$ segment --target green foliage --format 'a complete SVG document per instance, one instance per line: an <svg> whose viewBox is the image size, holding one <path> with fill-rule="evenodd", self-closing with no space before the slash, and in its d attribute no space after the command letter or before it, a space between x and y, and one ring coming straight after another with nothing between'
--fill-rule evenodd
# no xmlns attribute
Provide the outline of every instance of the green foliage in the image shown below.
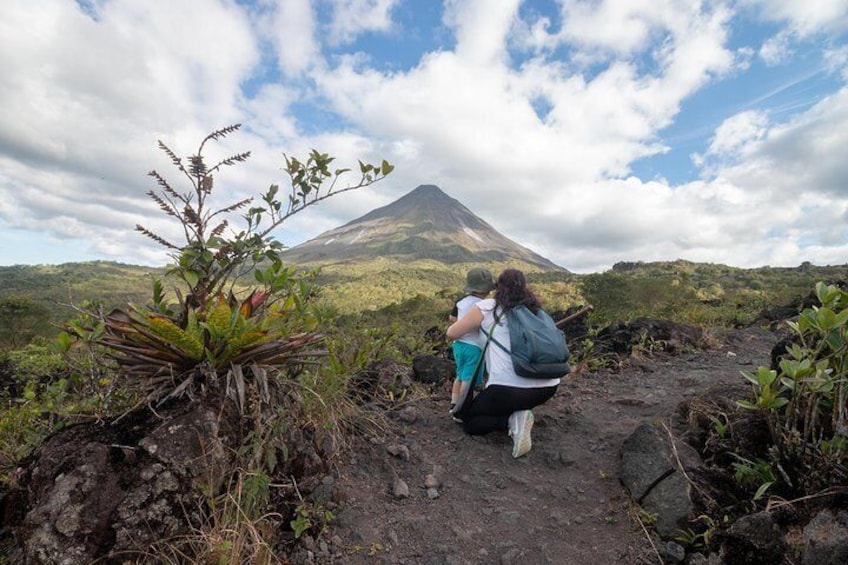
<svg viewBox="0 0 848 565"><path fill-rule="evenodd" d="M743 487L754 490L753 501L759 500L772 485L777 481L772 465L769 461L759 458L752 460L748 459L737 454L731 454L738 460L732 464L735 480Z"/></svg>
<svg viewBox="0 0 848 565"><path fill-rule="evenodd" d="M66 364L60 352L50 344L44 341L36 343L32 343L20 349L8 353L6 357L13 367L14 379L21 383L45 380L64 371Z"/></svg>
<svg viewBox="0 0 848 565"><path fill-rule="evenodd" d="M283 367L302 364L321 352L311 347L322 338L311 330L315 327L314 320L306 309L300 286L295 284L294 291L276 294L277 300L270 300L271 294L264 291L255 291L242 301L231 294L227 298L219 296L216 302L207 301L205 310L189 309L184 322L180 318L133 307L123 310L115 310L105 317L105 333L99 343L113 350L112 356L125 374L138 379L142 389L150 399L160 399L164 394L177 395L189 387L194 379L222 377L240 382L243 378L243 366ZM185 379L179 387L173 389L172 374L181 375ZM252 369L253 377L260 378L263 373L261 369ZM243 405L243 392L238 403Z"/></svg>
<svg viewBox="0 0 848 565"><path fill-rule="evenodd" d="M204 520L192 533L173 539L168 539L153 545L138 563L198 563L224 565L239 563L261 564L268 565L284 562L281 556L276 555L273 541L277 532L285 527L281 514L267 511L274 485L267 474L236 469L226 491L218 495L208 495L207 506L203 515Z"/></svg>
<svg viewBox="0 0 848 565"><path fill-rule="evenodd" d="M802 296L820 279L844 277L844 267L817 267L807 264L797 268L775 268L739 269L721 265L701 264L679 260L672 262L644 263L640 262L616 264L611 271L579 277L583 297L596 308L591 317L593 322L602 325L631 320L637 317L646 316L706 326L724 326L745 325L755 322L765 310L800 302Z"/></svg>
<svg viewBox="0 0 848 565"><path fill-rule="evenodd" d="M581 339L578 343L572 345L572 357L570 360L572 374L579 374L587 372L593 372L603 368L613 368L621 364L621 358L615 353L610 351L602 354L596 350L597 344L596 340L599 331L599 327L590 327L586 336ZM569 339L573 336L566 336Z"/></svg>
<svg viewBox="0 0 848 565"><path fill-rule="evenodd" d="M290 521L290 525L295 534L297 539L307 531L315 528L321 534L334 517L333 513L319 505L304 502L297 507L295 513L295 518Z"/></svg>
<svg viewBox="0 0 848 565"><path fill-rule="evenodd" d="M578 304L592 303L596 308L589 321L597 325L627 321L642 315L705 326L733 326L754 323L764 310L799 303L816 281L844 278L844 267L817 267L740 269L724 266L676 261L669 263L647 263L619 264L613 270L603 274L581 275L564 272L535 272L531 266L492 262L485 264L494 274L508 266L524 269L534 290L542 298L546 308L552 311ZM435 261L400 262L385 258L334 264L312 264L321 269L315 282L320 289L320 307L338 314L351 315L399 304L418 296L451 299L458 296L464 284L465 271L478 263L449 265ZM150 301L150 276L162 279L165 271L104 262L51 266L24 266L0 267L0 296L21 296L48 307L53 323L59 325L76 313L67 303L87 299L100 301L105 311L128 304L145 304ZM601 291L584 297L584 282L599 277L608 279ZM247 285L253 277L238 277L233 289L240 294L249 292ZM635 297L641 293L653 297L656 309L640 306ZM174 275L163 279L167 286L180 281ZM661 296L664 286L672 290L667 301ZM655 287L635 291L634 297L628 294L630 287ZM608 281L625 280L621 290ZM616 302L620 299L625 301L623 307Z"/></svg>
<svg viewBox="0 0 848 565"><path fill-rule="evenodd" d="M396 326L385 328L355 326L348 322L328 334L327 343L328 354L324 363L310 368L298 377L297 383L301 388L299 406L303 420L333 443L339 442L346 433L363 425L363 415L359 407L361 403L377 400L392 404L401 400L402 391L396 391L390 388L381 392L386 398L361 398L360 393L352 382L357 375L377 363L393 360L404 366L410 366L413 352L421 352L420 339L417 346L411 344L417 339L413 336L403 334Z"/></svg>
<svg viewBox="0 0 848 565"><path fill-rule="evenodd" d="M238 459L244 469L253 474L273 476L278 469L278 464L288 458L288 450L283 440L290 427L289 414L280 407L267 411L262 411L254 403L251 415L253 423L237 452Z"/></svg>
<svg viewBox="0 0 848 565"><path fill-rule="evenodd" d="M797 341L787 349L787 357L780 362L777 371L762 366L754 373L743 372L744 377L752 386L752 398L737 402L744 408L760 412L767 422L772 444L769 448L769 468L778 470L777 476L763 477L762 485L779 483L782 488L796 495L810 494L818 490L844 483L848 477L848 453L844 449L848 442L848 378L848 294L837 287L818 282L814 290L821 306L804 309L795 322L787 322Z"/></svg>
<svg viewBox="0 0 848 565"><path fill-rule="evenodd" d="M728 437L730 430L728 419L725 414L719 414L717 415L709 415L709 419L713 424L713 433L718 440L722 440Z"/></svg>
<svg viewBox="0 0 848 565"><path fill-rule="evenodd" d="M695 527L680 530L678 535L675 539L685 547L692 551L700 551L709 548L711 544L716 531L718 531L720 524L714 519L708 515L702 514L694 522ZM727 522L726 516L722 522Z"/></svg>
<svg viewBox="0 0 848 565"><path fill-rule="evenodd" d="M130 303L143 303L148 300L151 276L162 277L165 270L101 261L82 263L68 263L60 265L45 265L0 267L0 299L17 298L29 300L46 308L49 313L49 323L37 334L50 338L59 333L59 329L65 321L77 315L77 310L73 305L88 301L99 302L106 310Z"/></svg>
<svg viewBox="0 0 848 565"><path fill-rule="evenodd" d="M23 398L11 405L0 413L0 483L6 483L10 474L18 462L31 452L50 433L56 428L57 422L53 415L45 413L41 404L42 398L29 388L25 394L27 398ZM55 393L51 392L51 396L55 397ZM50 403L56 403L51 398Z"/></svg>
<svg viewBox="0 0 848 565"><path fill-rule="evenodd" d="M292 402L293 391L307 390L295 378L326 352L316 346L324 339L312 304L318 293L314 283L316 273L284 266L279 255L283 245L273 239L272 232L289 217L333 195L371 185L385 178L394 168L384 160L377 166L360 162L360 182L338 189L337 182L348 169L329 169L335 158L313 150L305 160L285 156L291 190L284 196L274 184L258 199L248 198L216 209L209 206L216 176L223 168L245 161L250 153L240 153L207 165L206 146L238 130L238 125L221 129L204 138L195 154L183 159L161 142L160 146L189 186L183 192L155 171L151 172L159 190L147 193L163 213L177 221L186 240L179 245L140 225L137 230L167 248L173 262L162 276L153 277L152 294L116 308L104 300L85 303L73 319L63 319L65 330L55 341L63 366L61 377L50 375L46 383L31 377L38 369L51 370L43 361L24 368L22 396L0 421L0 448L4 467L13 463L41 439L63 415L117 406L117 398L134 398L118 394L113 386L118 380L154 401L188 394L207 396L207 400L231 401L238 407L236 426L241 444L236 451L236 464L224 477L210 478L204 515L209 520L195 536L186 537L186 544L169 544L157 558L171 551L175 562L245 562L279 562L268 543L288 521L272 509L278 503L281 474L292 470L281 465L289 458L288 440L296 427L299 436L314 433L298 419L307 414L317 422L332 422L344 395L339 393L336 404L319 397L320 406L311 413ZM301 500L296 513L302 521L294 525L300 535L305 528L320 529L333 515ZM81 405L81 392L95 389L91 406ZM241 212L242 229L232 229L230 217ZM230 488L219 494L211 485L223 482ZM177 284L172 292L166 291L166 284Z"/></svg>
<svg viewBox="0 0 848 565"><path fill-rule="evenodd" d="M4 358L9 379L6 384L7 388L0 397L7 402L6 410L0 411L0 482L7 471L35 447L49 434L68 422L88 417L99 418L129 407L135 402L135 398L125 390L117 386L112 369L106 361L97 355L96 349L68 347L66 342L59 339L54 341L36 340L23 348L7 353Z"/></svg>
<svg viewBox="0 0 848 565"><path fill-rule="evenodd" d="M214 175L224 167L248 160L250 152L235 154L212 165L207 164L204 149L207 143L227 136L241 128L239 123L214 132L203 139L196 153L185 160L160 141L159 146L170 158L172 163L189 182L190 190L180 193L157 171L149 173L156 181L160 190L147 192L163 212L180 221L186 240L183 245L176 245L139 224L136 229L167 248L176 263L167 271L186 283L189 290L186 301L204 310L207 301L223 294L241 274L252 272L263 261L280 264L279 253L284 246L271 236L272 232L291 216L331 196L370 185L381 180L394 168L384 160L380 166L360 163L361 178L358 184L336 189L336 182L350 169L337 169L331 173L329 167L335 158L313 150L305 162L285 156L291 188L285 200L279 198L279 185L272 184L257 202L252 198L247 198L216 210L209 209L208 201L214 186ZM245 228L227 233L230 227L228 215L244 209Z"/></svg>
<svg viewBox="0 0 848 565"><path fill-rule="evenodd" d="M531 273L527 276L529 284L541 301L545 309L550 312L567 309L577 304L585 304L586 300L582 293L582 289L579 276L568 273Z"/></svg>
<svg viewBox="0 0 848 565"><path fill-rule="evenodd" d="M316 282L322 287L322 301L339 313L345 315L378 310L403 304L414 299L442 299L455 300L461 297L466 273L470 268L480 266L479 262L448 264L433 260L400 261L388 258L376 258L371 260L347 261L336 264L309 263L321 269ZM563 272L539 273L533 265L498 262L482 263L496 275L507 267L524 269L532 286L549 310L564 309L582 301L578 286L578 275Z"/></svg>
<svg viewBox="0 0 848 565"><path fill-rule="evenodd" d="M759 367L756 373L752 373L745 371L741 371L742 376L753 385L755 400L754 402L743 400L738 401L738 404L744 408L751 409L761 409L767 411L774 411L784 406L789 402L788 398L780 395L785 390L785 386L777 377L777 371L768 369L767 367Z"/></svg>
<svg viewBox="0 0 848 565"><path fill-rule="evenodd" d="M464 285L465 271L444 265L434 261L419 261L408 263L400 263L386 259L378 259L370 262L350 263L322 266L317 281L322 287L322 302L332 306L339 314L350 315L368 311L376 311L420 297L428 298L439 295L447 295L452 296L460 291Z"/></svg>
<svg viewBox="0 0 848 565"><path fill-rule="evenodd" d="M49 323L50 313L46 307L28 298L8 296L10 297L0 298L0 350L20 348L38 335L47 335L50 331Z"/></svg>
<svg viewBox="0 0 848 565"><path fill-rule="evenodd" d="M5 357L13 386L5 392L12 392L6 410L0 412L0 477L5 477L6 473L46 437L60 423L57 414L67 411L70 384L62 357L45 345L32 343L23 349L11 352Z"/></svg>
<svg viewBox="0 0 848 565"><path fill-rule="evenodd" d="M582 282L582 295L595 309L591 318L602 325L643 316L671 319L686 305L695 301L695 292L691 287L682 283L680 279L672 275L666 275L647 278L637 278L614 271L595 275L587 275Z"/></svg>
<svg viewBox="0 0 848 565"><path fill-rule="evenodd" d="M301 418L310 414L310 408L291 404L289 396L307 387L287 379L304 373L304 368L324 352L316 347L324 338L318 333L319 319L311 304L317 295L314 272L299 272L281 262L282 244L273 239L272 232L292 215L333 195L371 185L391 173L393 167L384 160L379 166L360 162L360 182L338 189L335 184L348 169L329 169L335 158L313 150L305 160L284 156L291 189L284 197L275 183L257 200L248 198L213 211L207 203L214 186L213 176L223 167L247 160L249 153L236 154L209 167L204 156L205 145L238 130L238 124L212 133L202 141L196 153L184 160L163 144L159 146L188 181L191 189L181 194L159 173L151 172L160 189L148 193L162 211L179 221L187 241L179 246L139 225L136 229L169 249L174 262L166 273L184 284L184 290L176 289L174 302L167 297L163 283L155 279L151 306L115 309L103 318L103 337L96 342L110 349L123 374L136 379L149 399L169 398L185 393L221 390L247 419L243 440L237 451L238 469L230 476L231 488L211 505L213 521L208 535L216 541L202 550L217 562L241 562L247 549L263 555L263 561L273 556L266 541L280 528L281 515L267 512L271 504L273 483L290 454L286 440L295 420L299 430L311 428ZM307 529L321 526L319 511L301 501L291 526L299 536ZM336 404L321 398L316 422L333 422ZM242 210L243 229L231 231L228 215ZM245 275L252 275L253 283L245 284Z"/></svg>

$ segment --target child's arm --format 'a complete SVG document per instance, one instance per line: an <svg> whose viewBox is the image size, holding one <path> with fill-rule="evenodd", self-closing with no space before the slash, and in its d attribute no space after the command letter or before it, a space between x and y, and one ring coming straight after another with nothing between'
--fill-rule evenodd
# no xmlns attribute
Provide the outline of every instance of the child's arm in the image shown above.
<svg viewBox="0 0 848 565"><path fill-rule="evenodd" d="M449 339L456 339L469 332L479 328L482 324L483 316L482 312L477 305L473 305L463 317L449 326L446 333Z"/></svg>
<svg viewBox="0 0 848 565"><path fill-rule="evenodd" d="M452 323L456 321L457 321L458 312L458 308L456 304L454 304L454 306L450 314L449 315L449 321Z"/></svg>

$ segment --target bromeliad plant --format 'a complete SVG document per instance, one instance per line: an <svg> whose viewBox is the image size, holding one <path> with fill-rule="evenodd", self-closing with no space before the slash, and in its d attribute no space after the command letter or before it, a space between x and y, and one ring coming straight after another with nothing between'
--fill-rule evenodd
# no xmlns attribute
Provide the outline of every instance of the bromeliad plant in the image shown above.
<svg viewBox="0 0 848 565"><path fill-rule="evenodd" d="M308 314L285 306L293 300L286 300L283 305L271 303L269 292L255 290L246 298L240 301L232 292L225 298L222 294L214 301L208 301L205 309L186 308L185 317L179 309L166 309L172 316L157 310L132 307L114 310L105 317L105 333L100 343L113 351L112 356L126 375L136 378L150 399L166 398L180 395L202 379L204 384L224 376L227 380L226 391L237 401L240 408L244 406L244 367L251 367L251 373L258 381L262 400L268 401L268 386L265 368L291 367L309 362L322 352L314 347L322 337L314 331L314 321Z"/></svg>
<svg viewBox="0 0 848 565"><path fill-rule="evenodd" d="M385 178L394 168L384 160L379 166L360 162L360 182L337 189L337 180L350 169L329 169L335 158L313 150L305 161L285 156L291 191L281 199L279 185L272 185L257 203L250 197L219 209L209 207L215 177L223 168L246 160L251 153L239 153L208 166L204 152L206 145L239 130L238 124L211 133L202 141L196 153L185 160L160 141L159 146L190 185L190 190L181 192L155 170L148 174L156 180L159 190L147 192L164 213L180 222L186 243L179 245L138 224L135 229L167 248L174 262L166 274L184 283L184 290L175 289L173 300L169 301L161 280L154 280L152 306L117 309L102 318L104 325L100 344L106 346L124 374L132 378L152 402L224 382L226 393L244 407L246 373L251 374L264 401L268 396L267 370L298 368L321 354L315 318L309 312L308 301L314 293L311 283L315 273L297 273L293 268L284 266L279 255L283 245L272 238L272 232L291 216L333 195L371 185ZM246 227L240 230L231 229L229 217L240 210ZM245 278L252 274L255 285L245 285Z"/></svg>
<svg viewBox="0 0 848 565"><path fill-rule="evenodd" d="M814 289L821 306L805 309L794 322L787 322L795 338L776 370L761 366L756 373L742 372L752 386L752 399L737 402L742 408L759 411L766 418L772 443L768 451L771 464L784 489L796 495L806 495L848 482L848 293L835 286L818 283Z"/></svg>

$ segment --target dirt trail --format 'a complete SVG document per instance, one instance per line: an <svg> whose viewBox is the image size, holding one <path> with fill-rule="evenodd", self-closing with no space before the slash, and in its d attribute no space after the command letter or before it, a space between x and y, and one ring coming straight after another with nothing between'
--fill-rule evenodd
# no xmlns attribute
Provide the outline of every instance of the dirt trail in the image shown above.
<svg viewBox="0 0 848 565"><path fill-rule="evenodd" d="M657 555L638 522L631 518L629 498L618 480L620 445L640 423L664 420L674 415L681 401L718 386L743 388L739 371L766 364L776 336L759 328L728 331L711 349L670 356L631 358L620 371L569 375L553 400L534 411L533 450L518 461L511 458L511 441L504 433L470 438L446 414L446 398L417 400L394 419L386 443L375 442L343 464L336 487L345 499L334 533L347 552L337 563L418 565L515 564L637 564L658 563ZM440 482L436 499L425 487L426 477L433 474ZM392 490L399 477L409 486L409 497L398 497ZM405 446L409 456L389 454L392 446Z"/></svg>

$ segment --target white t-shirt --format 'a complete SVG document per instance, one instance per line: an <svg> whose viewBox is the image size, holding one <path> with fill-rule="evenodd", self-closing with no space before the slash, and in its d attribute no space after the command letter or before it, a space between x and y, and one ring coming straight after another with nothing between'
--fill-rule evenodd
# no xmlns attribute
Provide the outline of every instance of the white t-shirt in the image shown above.
<svg viewBox="0 0 848 565"><path fill-rule="evenodd" d="M478 303L482 300L480 297L473 295L467 295L456 303L457 309L457 320L461 319L471 308L474 304ZM481 338L481 334L478 330L474 330L459 337L456 341L458 341L472 345L482 349L484 343Z"/></svg>
<svg viewBox="0 0 848 565"><path fill-rule="evenodd" d="M554 386L560 383L561 378L545 379L530 379L517 375L514 370L510 354L493 343L489 343L486 349L485 358L489 376L486 385L504 385L519 388L540 388ZM487 298L476 304L483 314L483 320L481 326L481 337L485 345L486 332L491 332L495 321L494 310L496 302L494 298ZM507 316L503 314L501 308L496 308L500 316L498 325L494 326L493 337L508 350L510 347L510 339L507 321Z"/></svg>

